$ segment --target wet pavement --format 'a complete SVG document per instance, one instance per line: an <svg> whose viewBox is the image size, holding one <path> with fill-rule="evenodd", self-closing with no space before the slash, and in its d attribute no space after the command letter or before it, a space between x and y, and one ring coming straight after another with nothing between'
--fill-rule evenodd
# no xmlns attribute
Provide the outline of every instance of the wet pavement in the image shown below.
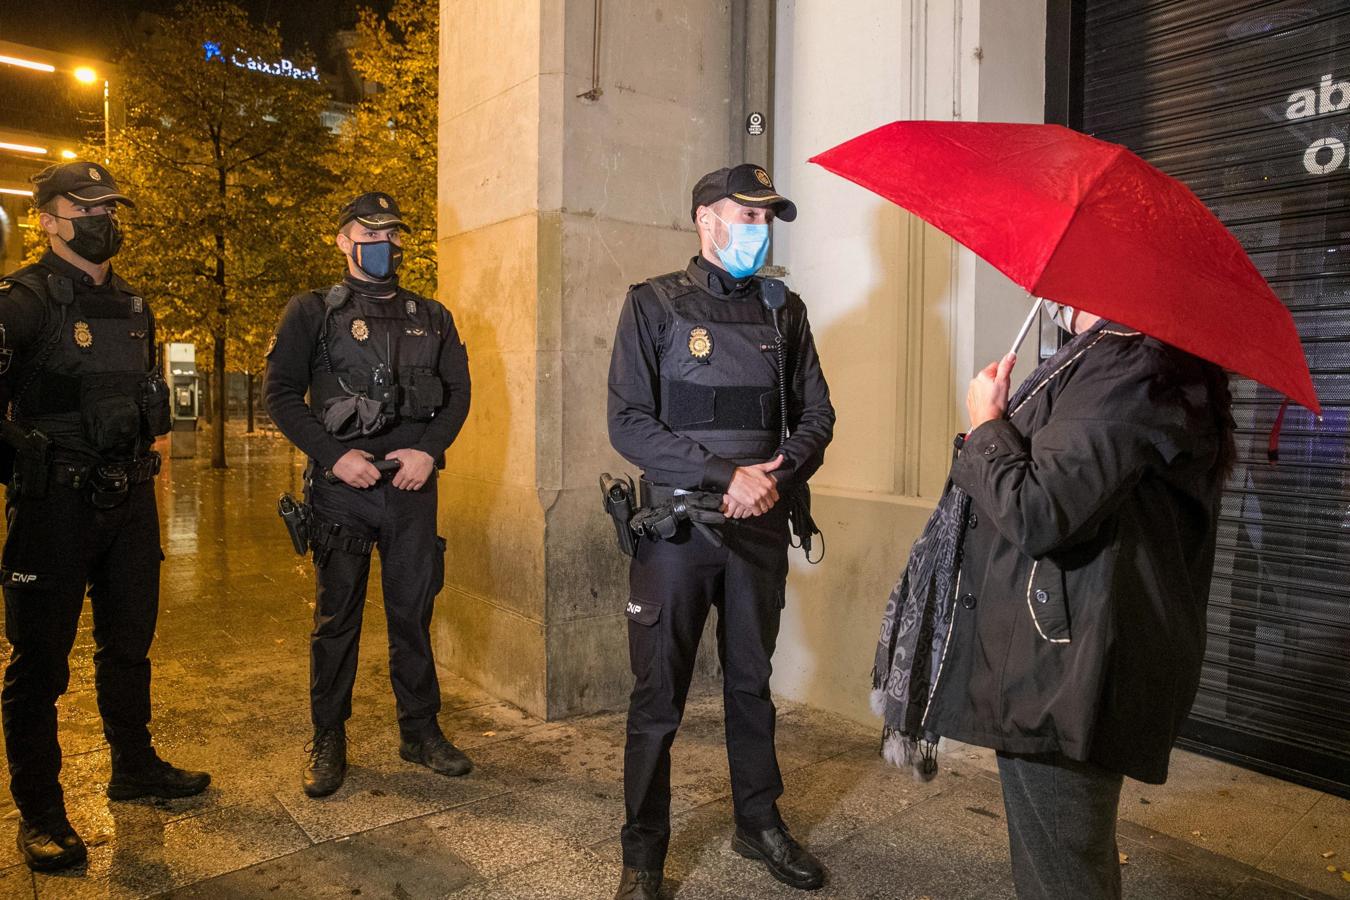
<svg viewBox="0 0 1350 900"><path fill-rule="evenodd" d="M471 776L449 780L400 760L382 614L368 614L349 737L351 769L344 787L332 797L310 801L298 786L307 738L307 642L313 591L309 564L292 553L274 509L277 494L299 486L303 461L274 435L231 439L231 470L214 472L201 460L172 460L159 482L165 553L162 608L154 655L155 740L175 764L212 771L214 784L201 798L112 804L103 796L110 765L94 702L88 612L72 657L72 688L59 704L68 810L91 850L88 865L64 874L33 876L13 846L17 817L6 790L0 788L0 898L132 897L235 898L609 898L619 877L623 716L616 712L545 724L444 672L442 725L478 764ZM787 791L781 807L797 836L818 852L833 874L821 898L1011 898L1006 841L997 779L988 753L958 746L944 753L939 778L922 784L879 763L873 731L803 706L782 702L778 734ZM1350 802L1177 750L1167 787L1125 786L1120 833L1127 898L1350 896ZM802 897L729 850L731 807L718 696L694 698L674 752L674 827L666 894L683 899ZM369 603L380 604L378 576L373 573Z"/></svg>

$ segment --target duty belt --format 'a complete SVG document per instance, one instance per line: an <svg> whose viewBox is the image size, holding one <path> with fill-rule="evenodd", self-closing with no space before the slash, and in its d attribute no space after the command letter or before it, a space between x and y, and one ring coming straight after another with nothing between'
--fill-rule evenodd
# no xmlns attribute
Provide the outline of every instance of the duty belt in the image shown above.
<svg viewBox="0 0 1350 900"><path fill-rule="evenodd" d="M74 488L80 488L98 480L110 485L123 484L130 486L150 481L161 471L162 460L158 452L151 453L132 462L109 464L81 465L56 461L51 464L51 479L54 484Z"/></svg>

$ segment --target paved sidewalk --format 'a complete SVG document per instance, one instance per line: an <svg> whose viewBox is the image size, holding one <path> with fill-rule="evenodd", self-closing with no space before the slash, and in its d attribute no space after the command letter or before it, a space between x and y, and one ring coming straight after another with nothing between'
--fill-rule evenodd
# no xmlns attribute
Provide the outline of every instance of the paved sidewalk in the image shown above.
<svg viewBox="0 0 1350 900"><path fill-rule="evenodd" d="M88 866L67 874L34 877L22 864L12 841L17 819L6 789L0 795L0 898L132 897L235 898L606 898L611 897L619 873L623 715L616 712L553 723L537 721L458 678L445 676L443 725L479 765L467 778L446 779L400 760L377 581L374 577L350 733L351 772L334 797L309 801L298 788L307 738L307 634L313 604L309 565L292 554L275 513L276 495L299 484L302 462L276 437L231 440L232 469L216 473L199 461L172 461L160 485L166 556L162 614L154 655L155 735L164 755L181 765L212 770L214 786L202 797L170 802L109 803L102 794L110 766L94 702L88 615L72 658L72 685L60 708L69 814L91 848ZM820 898L1012 898L999 787L987 752L957 746L944 753L939 778L922 784L879 763L873 731L801 705L783 703L778 741L787 787L782 809L797 836L818 852L833 874ZM1126 784L1120 832L1126 898L1350 897L1350 802L1177 750L1167 787ZM729 849L731 809L718 696L693 699L675 750L674 831L667 892L680 900L807 897L782 886Z"/></svg>

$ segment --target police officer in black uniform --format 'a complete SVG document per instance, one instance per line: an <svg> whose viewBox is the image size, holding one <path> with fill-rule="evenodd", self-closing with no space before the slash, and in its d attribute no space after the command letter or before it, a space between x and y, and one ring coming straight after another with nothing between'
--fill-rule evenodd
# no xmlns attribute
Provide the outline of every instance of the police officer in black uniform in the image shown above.
<svg viewBox="0 0 1350 900"><path fill-rule="evenodd" d="M8 529L2 567L6 636L13 648L3 687L3 723L13 796L20 813L18 847L32 869L46 871L78 864L86 858L85 846L65 816L55 702L68 686L68 662L87 589L92 603L96 694L113 765L108 798L183 797L202 792L210 782L208 774L178 769L158 758L150 739L150 649L157 619L161 546L153 479L161 461L150 445L169 429L168 393L158 365L153 315L143 297L112 272L110 261L123 243L115 205L131 203L102 165L78 160L48 168L33 178L38 220L51 245L39 262L0 279L0 388L8 414L0 429L5 437Z"/></svg>
<svg viewBox="0 0 1350 900"><path fill-rule="evenodd" d="M717 541L686 523L668 540L641 539L630 571L629 651L636 682L630 701L625 759L626 822L622 830L624 868L618 899L657 897L670 833L670 748L682 716L698 645L710 607L716 606L718 649L723 671L727 743L736 820L733 848L743 856L763 861L774 878L800 889L818 889L826 876L819 862L791 837L776 808L783 787L774 746L775 710L768 688L788 569L789 508L802 502L806 481L818 469L833 432L834 414L803 304L778 281L755 277L767 253L770 219L795 220L796 206L777 193L763 168L746 164L708 174L694 187L692 209L702 248L685 270L654 278L630 289L617 329L609 377L608 423L612 445L643 472L643 507L670 502L684 491L721 493L721 511L728 517ZM789 438L783 440L781 408L787 408Z"/></svg>
<svg viewBox="0 0 1350 900"><path fill-rule="evenodd" d="M315 731L302 787L312 798L331 794L341 786L346 770L346 736L372 549L379 547L392 679L401 736L400 756L445 775L467 775L472 763L443 734L437 722L440 695L429 631L434 599L443 585L445 543L436 533L437 504L436 471L468 415L470 392L467 358L450 313L442 305L399 287L397 271L402 258L402 232L408 229L392 196L374 191L355 198L341 210L336 244L346 257L347 277L327 290L301 293L289 301L269 355L265 386L267 408L278 428L312 460L305 480L312 517L317 599L311 645L311 713Z"/></svg>

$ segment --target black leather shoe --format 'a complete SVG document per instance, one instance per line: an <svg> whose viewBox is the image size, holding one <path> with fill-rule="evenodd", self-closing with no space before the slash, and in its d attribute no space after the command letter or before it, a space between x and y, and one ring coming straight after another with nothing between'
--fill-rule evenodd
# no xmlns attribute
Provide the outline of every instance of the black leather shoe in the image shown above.
<svg viewBox="0 0 1350 900"><path fill-rule="evenodd" d="M17 840L18 848L30 869L41 872L48 872L80 865L88 858L85 844L71 826L63 813L57 813L44 822L20 819Z"/></svg>
<svg viewBox="0 0 1350 900"><path fill-rule="evenodd" d="M644 870L628 867L624 867L620 885L615 896L615 900L658 900L660 888L663 881L663 872L656 870Z"/></svg>
<svg viewBox="0 0 1350 900"><path fill-rule="evenodd" d="M315 798L331 795L342 786L347 769L345 732L342 727L334 728L317 728L311 744L306 748L310 755L309 763L303 774L303 790L309 796Z"/></svg>
<svg viewBox="0 0 1350 900"><path fill-rule="evenodd" d="M180 769L161 759L152 748L133 756L113 753L112 776L106 791L109 800L124 801L148 796L166 799L189 797L202 793L211 783L209 773Z"/></svg>
<svg viewBox="0 0 1350 900"><path fill-rule="evenodd" d="M439 774L454 777L466 775L472 770L473 766L470 759L438 730L429 735L418 739L402 738L400 746L400 755L404 760L426 766Z"/></svg>
<svg viewBox="0 0 1350 900"><path fill-rule="evenodd" d="M762 861L772 876L781 882L797 889L814 890L821 888L825 882L825 871L821 864L811 853L800 846L790 834L785 824L780 826L753 833L738 826L732 844L733 849L743 857Z"/></svg>

